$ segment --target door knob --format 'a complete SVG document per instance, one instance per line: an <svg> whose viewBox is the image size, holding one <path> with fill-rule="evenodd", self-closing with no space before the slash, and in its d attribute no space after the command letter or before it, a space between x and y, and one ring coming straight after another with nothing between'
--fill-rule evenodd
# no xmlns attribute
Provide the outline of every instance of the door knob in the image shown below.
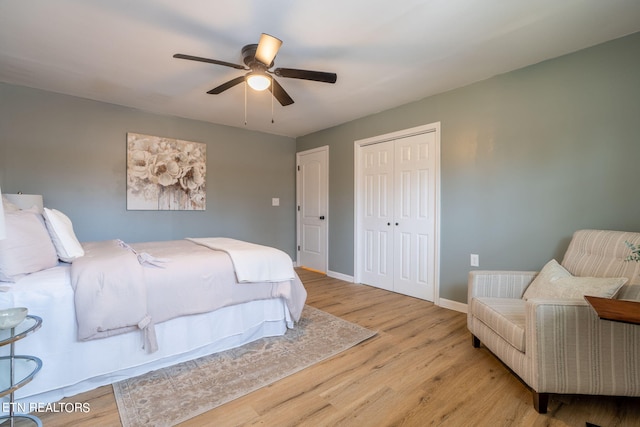
<svg viewBox="0 0 640 427"><path fill-rule="evenodd" d="M320 220L324 220L325 218L324 214L323 216L320 216L319 218Z"/></svg>

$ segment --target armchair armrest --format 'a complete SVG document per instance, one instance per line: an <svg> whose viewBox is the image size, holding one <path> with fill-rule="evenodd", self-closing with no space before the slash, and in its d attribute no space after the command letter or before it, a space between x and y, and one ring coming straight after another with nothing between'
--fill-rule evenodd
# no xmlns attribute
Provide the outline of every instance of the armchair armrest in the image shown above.
<svg viewBox="0 0 640 427"><path fill-rule="evenodd" d="M468 290L468 303L470 304L473 297L482 297L521 298L526 288L533 280L538 273L537 271L502 271L474 270L469 273Z"/></svg>
<svg viewBox="0 0 640 427"><path fill-rule="evenodd" d="M604 395L640 396L640 325L629 324L599 319L595 310L583 300L556 300L552 301L531 299L526 304L526 353L531 359L531 387L539 393L593 394Z"/></svg>

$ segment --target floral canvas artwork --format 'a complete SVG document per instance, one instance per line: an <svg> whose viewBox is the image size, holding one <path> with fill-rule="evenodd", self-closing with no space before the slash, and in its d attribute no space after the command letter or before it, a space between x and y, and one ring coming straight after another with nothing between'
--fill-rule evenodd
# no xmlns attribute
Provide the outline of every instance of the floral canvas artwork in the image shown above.
<svg viewBox="0 0 640 427"><path fill-rule="evenodd" d="M127 133L127 210L206 210L206 144L133 133Z"/></svg>

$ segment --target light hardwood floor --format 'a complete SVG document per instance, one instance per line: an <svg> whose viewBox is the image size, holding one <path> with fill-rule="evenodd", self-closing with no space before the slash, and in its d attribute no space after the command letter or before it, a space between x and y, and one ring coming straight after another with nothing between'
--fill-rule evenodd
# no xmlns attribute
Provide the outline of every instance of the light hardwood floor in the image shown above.
<svg viewBox="0 0 640 427"><path fill-rule="evenodd" d="M533 410L531 392L485 348L473 349L464 314L438 307L431 303L367 286L349 283L304 270L298 270L308 292L307 304L379 332L375 337L332 358L186 422L182 426L344 426L584 426L587 422L600 426L640 426L640 398L574 396L551 396L548 414L542 415ZM87 413L59 414L40 414L45 427L68 426L120 426L120 421L111 386L105 387L69 398L68 402L89 402L91 410Z"/></svg>

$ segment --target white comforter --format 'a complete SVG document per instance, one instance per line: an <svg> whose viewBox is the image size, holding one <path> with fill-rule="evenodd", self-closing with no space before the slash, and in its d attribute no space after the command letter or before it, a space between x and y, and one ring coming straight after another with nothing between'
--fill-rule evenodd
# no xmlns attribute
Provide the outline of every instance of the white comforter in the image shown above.
<svg viewBox="0 0 640 427"><path fill-rule="evenodd" d="M232 260L237 278L238 282L276 282L292 280L295 278L295 272L293 268L293 263L290 257L284 252L275 248L223 237L217 237L215 238L190 238L186 239L195 243L212 249L226 252Z"/></svg>
<svg viewBox="0 0 640 427"><path fill-rule="evenodd" d="M82 244L86 255L74 261L71 270L71 282L75 292L75 300L79 340L85 340L104 337L139 328L145 333L145 341L148 351L155 351L157 347L153 325L180 316L211 311L226 306L258 299L284 298L293 320L299 320L306 297L306 292L294 271L292 279L251 283L238 283L233 264L226 252L211 249L187 240L132 244L136 254L117 240ZM139 254L149 254L152 259L162 259L161 267L139 261ZM293 271L292 263L289 257L289 262Z"/></svg>

